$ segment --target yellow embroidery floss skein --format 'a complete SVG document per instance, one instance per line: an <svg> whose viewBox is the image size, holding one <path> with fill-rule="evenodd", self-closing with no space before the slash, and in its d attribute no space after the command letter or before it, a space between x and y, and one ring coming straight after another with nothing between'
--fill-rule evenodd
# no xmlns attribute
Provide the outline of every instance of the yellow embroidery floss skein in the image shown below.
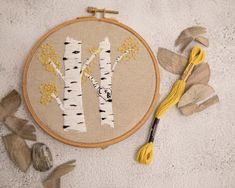
<svg viewBox="0 0 235 188"><path fill-rule="evenodd" d="M154 141L154 137L156 133L157 126L160 120L167 111L176 104L178 103L184 92L185 88L186 82L192 71L195 65L197 65L203 62L205 58L205 52L202 48L198 47L193 47L190 54L189 62L180 79L176 81L172 88L171 92L168 95L162 102L159 106L156 112L154 121L153 122L150 130L150 134L148 142L143 146L140 149L137 154L137 161L142 164L148 165L153 161L154 157L154 147L153 143Z"/></svg>

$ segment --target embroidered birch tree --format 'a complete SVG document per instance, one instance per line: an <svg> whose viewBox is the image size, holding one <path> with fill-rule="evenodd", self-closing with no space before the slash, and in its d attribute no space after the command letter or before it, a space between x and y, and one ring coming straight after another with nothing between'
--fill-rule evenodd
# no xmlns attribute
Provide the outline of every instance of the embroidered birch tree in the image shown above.
<svg viewBox="0 0 235 188"><path fill-rule="evenodd" d="M58 75L62 79L64 83L64 93L63 104L59 98L56 94L56 89L50 85L50 89L54 91L53 93L48 92L45 96L45 89L49 87L49 85L45 85L41 100L47 96L50 100L54 98L61 108L64 119L64 123L63 128L65 130L77 130L81 132L86 132L86 128L82 103L82 93L81 80L81 76L80 72L82 64L81 57L81 45L82 45L81 41L78 41L71 38L67 37L64 43L65 47L65 51L63 59L65 72L64 75L61 72L61 64L59 60L59 56L57 54L51 46L47 44L42 46L42 51L40 57L41 63L45 66L46 70L53 73Z"/></svg>
<svg viewBox="0 0 235 188"><path fill-rule="evenodd" d="M62 66L60 62L60 58L51 45L47 44L41 46L42 51L39 57L40 61L47 71L51 72L56 75L63 80L64 84L64 93L63 104L60 100L58 94L58 90L55 84L42 84L40 90L42 95L41 98L41 104L47 105L54 99L55 99L62 111L62 114L64 118L63 130L77 130L81 132L86 132L86 128L83 108L82 99L82 78L83 72L91 82L95 89L99 90L99 85L97 81L89 74L89 70L88 68L90 63L96 56L99 52L99 50L96 51L82 64L81 56L82 52L82 42L73 39L69 37L67 37L64 43L65 49L63 60L64 64L64 75L61 71Z"/></svg>
<svg viewBox="0 0 235 188"><path fill-rule="evenodd" d="M83 64L81 59L82 49L82 41L78 41L71 38L67 36L65 44L64 64L65 72L64 79L65 83L64 92L64 109L65 109L63 114L64 118L64 127L63 125L64 130L78 130L81 132L87 132L86 128L84 114L82 98L83 97L82 90L82 81L83 73L86 75L96 89L98 89L99 85L95 80L89 73L88 69L89 65L99 52L99 50L91 54L91 55Z"/></svg>
<svg viewBox="0 0 235 188"><path fill-rule="evenodd" d="M101 125L105 124L114 127L114 117L112 101L112 77L118 63L125 59L127 61L132 59L138 50L138 43L132 38L125 40L121 47L117 50L121 53L112 64L110 55L111 51L111 46L108 38L107 37L99 43L99 48L92 53L90 57L86 59L84 63L82 63L82 41L80 41L67 37L64 43L65 49L63 60L64 64L64 75L61 71L62 66L59 59L60 59L59 55L54 51L53 47L47 44L42 45L42 52L40 56L40 61L47 71L51 72L59 77L64 83L64 94L63 103L59 98L58 93L58 89L55 84L47 83L42 85L40 89L41 95L41 103L45 105L49 104L54 99L62 111L62 114L64 118L64 123L63 127L65 131L70 130L76 130L81 132L85 132L87 131L85 122L82 98L82 80L87 79L90 81L97 93L99 102L99 110L101 118ZM100 85L91 74L90 67L91 63L99 53L100 79Z"/></svg>
<svg viewBox="0 0 235 188"><path fill-rule="evenodd" d="M64 97L63 99L64 103L64 107L65 109L63 114L64 118L64 127L63 125L64 130L78 130L82 132L86 132L86 128L83 108L82 99L82 94L81 75L80 71L82 67L82 62L81 57L82 51L81 47L83 42L75 40L69 37L67 37L65 43L65 51L63 59L64 61L64 67L65 71L64 78L65 83L64 90Z"/></svg>
<svg viewBox="0 0 235 188"><path fill-rule="evenodd" d="M101 117L101 125L107 124L111 127L114 127L114 117L112 103L112 69L110 55L111 52L109 39L105 37L104 41L101 41L99 47L101 49L99 62L100 68L100 87L103 89L99 92L103 94L102 95L106 94L106 96L105 98L100 95L99 96L99 110Z"/></svg>
<svg viewBox="0 0 235 188"><path fill-rule="evenodd" d="M116 58L112 66L110 55L111 51L111 46L108 38L105 38L104 41L101 41L99 47L101 49L99 62L100 68L100 76L101 74L100 81L99 102L99 109L101 117L101 125L107 124L111 127L114 127L114 117L112 101L112 77L116 67L118 63L122 61L125 57L128 60L135 57L134 56L138 50L138 43L132 38L125 40L121 47L120 46L119 50L122 54Z"/></svg>

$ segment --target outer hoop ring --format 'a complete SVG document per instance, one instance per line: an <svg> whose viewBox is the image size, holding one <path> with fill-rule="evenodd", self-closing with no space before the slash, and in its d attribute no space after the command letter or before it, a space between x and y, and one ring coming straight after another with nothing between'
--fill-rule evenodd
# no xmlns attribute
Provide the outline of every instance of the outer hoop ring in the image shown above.
<svg viewBox="0 0 235 188"><path fill-rule="evenodd" d="M99 19L95 17L81 17L65 22L55 27L45 34L38 40L29 53L25 62L23 73L23 81L22 85L23 91L23 96L27 107L33 118L38 125L48 134L54 138L66 144L78 147L89 148L95 148L97 147L104 148L108 146L119 142L127 138L133 134L142 127L149 117L153 111L159 97L160 81L160 76L158 64L156 59L152 51L146 42L139 34L129 27L115 20L106 18L101 18ZM94 143L89 143L77 142L67 139L66 139L54 132L45 125L36 114L33 109L28 96L27 89L27 76L30 63L36 51L40 46L42 42L50 36L50 35L64 27L74 23L81 22L85 21L93 21L104 22L116 25L128 31L137 37L140 41L145 47L150 55L154 65L156 79L156 83L155 92L150 106L147 112L135 126L131 129L122 135L107 141Z"/></svg>

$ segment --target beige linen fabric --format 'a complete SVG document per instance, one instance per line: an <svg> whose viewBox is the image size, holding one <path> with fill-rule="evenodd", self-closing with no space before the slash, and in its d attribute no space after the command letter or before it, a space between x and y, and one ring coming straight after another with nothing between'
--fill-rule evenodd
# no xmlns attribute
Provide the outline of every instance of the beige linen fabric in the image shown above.
<svg viewBox="0 0 235 188"><path fill-rule="evenodd" d="M45 70L39 60L40 48L37 49L30 63L27 76L27 91L30 102L34 111L38 117L52 132L72 141L87 143L96 143L110 140L122 135L131 129L144 117L152 102L156 85L156 79L154 65L149 53L143 44L131 33L123 28L116 25L104 22L90 21L73 23L67 26L50 35L42 44L48 43L53 46L56 51L61 57L61 62L64 54L64 42L66 37L69 36L77 40L82 40L82 61L84 62L90 55L89 49L98 47L100 41L108 36L111 44L111 59L112 63L119 54L118 49L127 37L135 37L139 42L139 51L136 56L135 60L125 61L120 62L117 66L112 80L113 84L113 110L115 114L115 128L100 125L100 117L98 105L98 98L96 92L88 79L83 85L83 102L87 132L81 133L74 131L65 132L63 129L63 120L62 113L55 101L46 106L40 104L40 84L48 82L52 82L56 83L59 89L59 96L62 101L63 97L63 89L64 83L60 78ZM91 67L92 74L98 81L100 77L99 72L99 63L97 57Z"/></svg>

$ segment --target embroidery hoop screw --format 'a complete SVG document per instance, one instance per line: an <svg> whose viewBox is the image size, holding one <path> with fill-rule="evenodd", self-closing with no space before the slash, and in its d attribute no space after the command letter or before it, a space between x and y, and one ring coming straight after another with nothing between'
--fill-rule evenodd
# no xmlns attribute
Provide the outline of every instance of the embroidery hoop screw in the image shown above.
<svg viewBox="0 0 235 188"><path fill-rule="evenodd" d="M103 9L99 9L95 7L88 7L87 10L88 13L92 13L94 17L95 15L96 17L96 13L98 12L102 13L102 17L105 18L105 14L107 13L112 14L119 14L119 11L112 10L108 10L104 8Z"/></svg>

